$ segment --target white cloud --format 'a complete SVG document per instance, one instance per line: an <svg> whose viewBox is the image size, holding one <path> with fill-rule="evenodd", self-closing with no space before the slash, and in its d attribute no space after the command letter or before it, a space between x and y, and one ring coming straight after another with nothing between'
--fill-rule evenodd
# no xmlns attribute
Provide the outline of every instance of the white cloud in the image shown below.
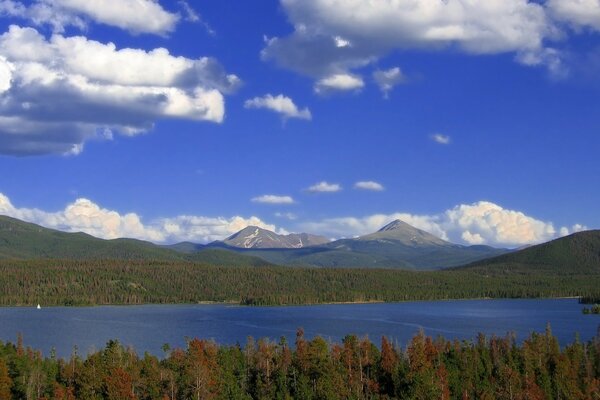
<svg viewBox="0 0 600 400"><path fill-rule="evenodd" d="M450 136L437 133L438 134L435 134L431 135L431 139L437 143L439 144L446 145L450 144L451 140Z"/></svg>
<svg viewBox="0 0 600 400"><path fill-rule="evenodd" d="M314 88L315 92L320 93L325 93L331 91L341 91L358 90L364 87L364 83L361 77L355 75L349 74L335 74L328 76L321 79L316 83Z"/></svg>
<svg viewBox="0 0 600 400"><path fill-rule="evenodd" d="M462 233L461 238L467 243L471 245L477 245L485 243L485 239L478 233L473 234L470 231L466 231Z"/></svg>
<svg viewBox="0 0 600 400"><path fill-rule="evenodd" d="M245 101L244 106L246 108L262 109L261 108L270 110L280 114L286 119L291 118L295 118L309 120L312 118L311 112L308 108L300 109L295 104L292 99L281 94L276 96L269 94L262 97L256 97Z"/></svg>
<svg viewBox="0 0 600 400"><path fill-rule="evenodd" d="M371 181L360 181L355 183L354 188L356 189L374 191L383 191L384 189L383 185L377 182Z"/></svg>
<svg viewBox="0 0 600 400"><path fill-rule="evenodd" d="M186 14L186 20L190 21L191 22L197 22L201 21L201 18L197 11L192 8L187 1L183 0L179 0L178 3Z"/></svg>
<svg viewBox="0 0 600 400"><path fill-rule="evenodd" d="M597 0L547 0L546 5L552 16L558 20L566 22L576 28L587 27L600 31L600 2Z"/></svg>
<svg viewBox="0 0 600 400"><path fill-rule="evenodd" d="M19 154L72 153L81 148L86 141L93 138L107 138L101 133L108 131L129 135L133 135L148 131L157 119L174 118L221 123L225 114L224 94L234 91L240 84L239 77L226 73L221 65L212 58L191 59L173 56L164 47L148 51L130 48L118 49L113 43L104 44L81 36L67 37L56 34L48 40L35 29L13 26L0 37L0 84L5 89L0 94L0 153Z"/></svg>
<svg viewBox="0 0 600 400"><path fill-rule="evenodd" d="M332 193L341 191L342 189L341 185L337 184L332 184L325 181L323 181L309 187L307 190L310 192L315 193Z"/></svg>
<svg viewBox="0 0 600 400"><path fill-rule="evenodd" d="M294 199L290 196L285 196L275 195L267 194L269 195L264 195L252 198L251 201L258 203L269 204L292 204L294 203Z"/></svg>
<svg viewBox="0 0 600 400"><path fill-rule="evenodd" d="M37 26L50 25L55 33L63 33L66 27L71 26L84 31L87 27L86 19L82 16L60 8L57 4L52 4L50 1L42 0L35 1L28 5L20 1L8 0L0 0L0 16L6 16L28 20L28 21Z"/></svg>
<svg viewBox="0 0 600 400"><path fill-rule="evenodd" d="M373 73L373 77L375 81L379 87L385 98L387 98L391 90L396 86L406 81L406 78L399 67L395 67L387 70L377 70Z"/></svg>
<svg viewBox="0 0 600 400"><path fill-rule="evenodd" d="M470 244L482 244L513 247L544 242L558 237L588 229L585 225L576 224L569 228L563 227L557 232L551 222L545 222L518 211L505 209L491 202L480 201L472 204L459 205L442 213L431 215L417 215L406 213L376 214L360 218L354 217L331 218L313 222L300 223L299 227L303 231L327 235L329 237L350 237L368 234L376 231L391 221L398 219L450 242ZM63 210L52 212L31 208L16 208L8 197L0 192L0 214L9 216L51 228L71 232L83 232L106 239L128 237L162 243L172 243L182 241L207 242L222 239L250 225L278 232L286 232L255 217L234 216L229 218L183 215L144 222L136 212L123 214L102 207L88 199L80 198L67 205ZM277 213L277 217L294 219L296 215Z"/></svg>
<svg viewBox="0 0 600 400"><path fill-rule="evenodd" d="M533 244L546 241L556 237L557 233L552 223L538 220L519 211L505 209L491 202L482 201L468 205L460 205L445 212L442 221L442 225L448 233L458 232L466 242L471 244L516 245Z"/></svg>
<svg viewBox="0 0 600 400"><path fill-rule="evenodd" d="M391 221L398 219L441 238L456 243L461 243L470 245L485 244L500 247L504 246L511 247L544 242L569 233L569 228L564 228L558 233L552 223L539 220L518 211L505 209L498 205L490 202L482 201L471 204L459 205L442 213L430 215L416 215L408 213L376 214L360 218L354 217L331 218L313 222L309 222L301 224L303 230L317 233L332 237L350 237L368 234L376 231ZM586 226L576 225L572 227L573 232L586 229Z"/></svg>
<svg viewBox="0 0 600 400"><path fill-rule="evenodd" d="M334 38L336 46L336 47L340 48L347 47L351 46L351 43L343 38L339 36L335 36Z"/></svg>
<svg viewBox="0 0 600 400"><path fill-rule="evenodd" d="M200 242L204 243L222 239L250 225L274 231L279 231L276 226L267 223L256 217L245 218L240 216L236 216L228 218L183 215L170 218L163 218L144 223L139 215L133 213L121 214L117 211L105 209L89 200L81 198L66 206L64 210L53 212L42 211L38 209L18 208L14 207L8 197L0 193L0 214L6 215L50 228L71 232L84 232L97 237L108 239L126 237L162 243L172 243L184 241Z"/></svg>
<svg viewBox="0 0 600 400"><path fill-rule="evenodd" d="M565 227L561 227L559 231L560 236L566 236L575 233L587 230L589 229L586 225L576 224L571 227L572 228Z"/></svg>
<svg viewBox="0 0 600 400"><path fill-rule="evenodd" d="M548 16L542 4L526 0L396 0L392 1L336 0L281 0L282 6L294 28L294 33L285 37L271 38L262 52L262 59L274 61L281 66L321 79L334 74L347 74L354 70L373 63L393 51L457 49L469 54L488 54L511 53L518 55L544 52L547 41L559 37L559 30ZM351 45L339 46L340 38ZM546 59L539 57L539 63L543 63Z"/></svg>
<svg viewBox="0 0 600 400"><path fill-rule="evenodd" d="M56 33L62 33L67 26L74 26L81 29L85 29L87 25L87 20L92 20L98 23L117 27L133 33L150 33L164 36L172 32L180 18L178 14L167 12L156 0L37 0L29 5L19 1L7 0L0 0L0 15L2 14L29 20L36 25L51 25Z"/></svg>

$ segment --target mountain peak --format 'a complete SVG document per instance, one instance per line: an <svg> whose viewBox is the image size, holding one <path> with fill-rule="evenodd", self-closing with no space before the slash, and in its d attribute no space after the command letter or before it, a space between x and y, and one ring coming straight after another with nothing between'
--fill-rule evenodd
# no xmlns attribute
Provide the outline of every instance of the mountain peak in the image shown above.
<svg viewBox="0 0 600 400"><path fill-rule="evenodd" d="M224 240L228 240L233 239L239 236L254 233L256 234L262 232L260 231L271 232L267 230L259 227L258 226L250 225L231 235Z"/></svg>
<svg viewBox="0 0 600 400"><path fill-rule="evenodd" d="M328 238L304 233L296 234L281 235L266 229L255 226L247 226L247 227L230 236L223 241L227 245L240 248L301 248L309 246L324 244L329 242Z"/></svg>
<svg viewBox="0 0 600 400"><path fill-rule="evenodd" d="M414 227L399 219L397 219L393 221L384 226L380 229L379 228L378 232L383 232L396 230L405 229L418 229Z"/></svg>
<svg viewBox="0 0 600 400"><path fill-rule="evenodd" d="M416 247L429 246L433 245L438 246L453 246L452 244L434 235L413 226L399 219L397 219L384 226L376 232L359 238L361 240L390 241L399 242L405 245Z"/></svg>

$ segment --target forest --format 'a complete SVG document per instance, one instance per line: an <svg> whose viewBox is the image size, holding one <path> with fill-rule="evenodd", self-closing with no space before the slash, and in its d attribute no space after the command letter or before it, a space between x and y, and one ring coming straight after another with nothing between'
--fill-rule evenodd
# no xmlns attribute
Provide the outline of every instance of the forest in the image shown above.
<svg viewBox="0 0 600 400"><path fill-rule="evenodd" d="M84 357L75 350L69 359L59 359L52 354L47 357L23 344L23 338L19 336L16 344L0 342L0 399L5 400L84 400L269 399L512 399L583 399L594 400L600 398L600 332L591 342L583 343L577 339L571 344L561 349L549 326L544 333L533 333L520 344L509 334L504 337L487 337L480 335L473 341L451 341L440 337L432 339L421 332L403 347L383 336L378 347L366 337L347 336L339 343L329 343L319 336L308 340L299 328L294 343L249 338L244 345L221 346L212 341L188 338L186 348L163 347L164 354L159 357L147 353L140 357L133 349L124 347L116 341L109 341L103 349Z"/></svg>
<svg viewBox="0 0 600 400"><path fill-rule="evenodd" d="M275 305L347 302L382 302L476 298L518 298L583 297L591 299L600 297L600 274L583 271L529 269L514 271L497 266L435 271L409 271L386 269L356 269L294 268L269 266L225 267L179 261L123 260L19 260L0 262L0 306L33 305L76 305L229 302L248 305Z"/></svg>

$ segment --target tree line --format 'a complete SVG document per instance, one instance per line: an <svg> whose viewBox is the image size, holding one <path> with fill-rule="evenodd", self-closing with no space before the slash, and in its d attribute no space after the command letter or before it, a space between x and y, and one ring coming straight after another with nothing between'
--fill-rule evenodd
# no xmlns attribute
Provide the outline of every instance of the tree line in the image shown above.
<svg viewBox="0 0 600 400"><path fill-rule="evenodd" d="M197 339L188 340L186 348L171 349L165 344L162 358L147 353L140 357L130 348L125 348L116 341L109 341L103 349L83 357L75 351L69 359L61 359L52 354L44 358L40 352L24 346L21 336L16 344L0 342L0 400L96 400L257 399L420 399L428 400L469 399L549 399L594 400L600 398L600 332L591 342L583 343L577 340L562 349L548 327L545 333L533 333L519 345L512 335L490 338L480 335L473 341L448 340L441 337L433 339L420 332L404 348L383 336L378 347L366 337L347 336L339 343L330 343L320 337L305 339L302 329L298 330L294 345L288 344L284 338L277 342L266 339L255 340L250 337L245 345L221 346L212 341Z"/></svg>
<svg viewBox="0 0 600 400"><path fill-rule="evenodd" d="M555 272L532 270L512 272L498 267L433 271L410 271L386 269L348 269L269 267L224 267L180 261L123 260L39 260L0 261L0 306L31 305L83 305L165 303L232 302L250 305L310 304L336 302L382 302L474 298L522 298L573 297L600 298L600 273Z"/></svg>

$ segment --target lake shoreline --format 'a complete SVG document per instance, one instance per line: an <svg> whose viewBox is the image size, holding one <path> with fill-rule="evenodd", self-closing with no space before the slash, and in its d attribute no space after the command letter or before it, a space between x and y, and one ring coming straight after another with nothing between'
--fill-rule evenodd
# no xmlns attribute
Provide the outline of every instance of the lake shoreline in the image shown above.
<svg viewBox="0 0 600 400"><path fill-rule="evenodd" d="M40 302L41 309L48 308L85 308L108 307L120 307L163 306L186 306L209 305L218 305L253 308L286 307L300 307L330 305L358 305L381 304L396 304L413 303L436 302L491 300L551 300L574 299L579 299L583 296L556 296L554 297L478 297L468 298L418 299L412 300L390 301L377 300L363 301L325 302L310 303L268 304L243 304L238 301L208 301L173 303L164 303L154 302L129 304L131 303L107 303L93 304L71 305L60 304L43 306ZM27 309L36 308L38 303L29 305L0 305L0 308L18 308Z"/></svg>

